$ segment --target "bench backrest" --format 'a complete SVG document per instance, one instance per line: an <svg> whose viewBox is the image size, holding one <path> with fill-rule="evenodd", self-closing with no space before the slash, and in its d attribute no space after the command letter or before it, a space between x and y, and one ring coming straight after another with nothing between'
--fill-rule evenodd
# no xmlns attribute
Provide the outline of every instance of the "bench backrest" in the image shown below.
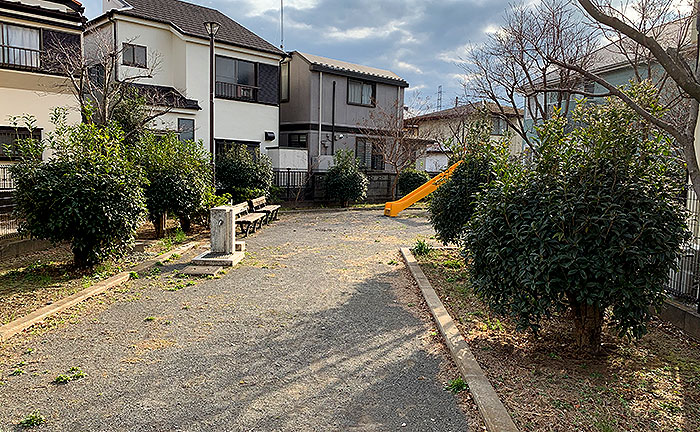
<svg viewBox="0 0 700 432"><path fill-rule="evenodd" d="M254 210L265 206L266 204L266 198L267 197L263 196L251 200L249 201L250 205L253 209Z"/></svg>
<svg viewBox="0 0 700 432"><path fill-rule="evenodd" d="M235 216L238 216L242 214L247 214L249 209L248 204L249 203L240 203L233 206L233 212Z"/></svg>

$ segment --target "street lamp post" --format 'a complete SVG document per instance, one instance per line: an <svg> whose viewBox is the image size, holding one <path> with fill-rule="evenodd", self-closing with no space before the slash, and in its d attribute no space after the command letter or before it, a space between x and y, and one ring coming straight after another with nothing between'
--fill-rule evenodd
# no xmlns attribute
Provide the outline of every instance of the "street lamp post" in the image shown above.
<svg viewBox="0 0 700 432"><path fill-rule="evenodd" d="M215 155L214 113L215 81L215 37L220 28L220 24L216 22L205 22L204 25L207 33L210 39L210 71L209 75L210 91L210 103L209 112L210 116L209 133L210 148L212 168L213 184L216 194L216 178Z"/></svg>

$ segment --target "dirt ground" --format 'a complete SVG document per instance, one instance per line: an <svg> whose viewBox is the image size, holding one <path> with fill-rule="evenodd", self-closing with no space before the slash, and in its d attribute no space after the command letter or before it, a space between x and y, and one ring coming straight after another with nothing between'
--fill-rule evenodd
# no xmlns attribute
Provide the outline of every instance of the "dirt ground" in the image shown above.
<svg viewBox="0 0 700 432"><path fill-rule="evenodd" d="M606 331L604 339L604 354L595 358L572 349L571 327L563 316L544 323L541 337L537 340L530 335L516 332L513 324L506 319L493 315L482 301L470 290L467 271L457 251L434 251L429 256L417 257L424 271L458 325L474 354L521 430L526 431L595 431L610 432L633 431L700 431L700 344L670 325L657 320L650 323L648 334L638 341L622 340Z"/></svg>

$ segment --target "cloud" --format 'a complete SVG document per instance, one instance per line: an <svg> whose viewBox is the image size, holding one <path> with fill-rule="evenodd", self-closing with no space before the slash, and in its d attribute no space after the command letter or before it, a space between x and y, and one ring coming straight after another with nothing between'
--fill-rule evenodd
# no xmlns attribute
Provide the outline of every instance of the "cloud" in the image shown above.
<svg viewBox="0 0 700 432"><path fill-rule="evenodd" d="M398 61L394 64L394 68L401 70L413 72L419 74L423 74L423 71L418 67L412 64L402 61Z"/></svg>
<svg viewBox="0 0 700 432"><path fill-rule="evenodd" d="M393 71L410 83L409 92L414 95L421 91L425 97L435 99L438 86L443 86L443 100L454 100L455 95L463 95L463 90L456 75L463 75L462 66L469 50L480 45L489 35L483 30L498 27L509 0L284 0L285 10L285 49L305 52ZM222 12L274 45L280 44L279 0L183 0L215 8ZM101 11L102 0L83 0L89 19L97 16Z"/></svg>
<svg viewBox="0 0 700 432"><path fill-rule="evenodd" d="M244 9L240 9L246 11L246 15L252 17L263 15L268 12L271 11L279 12L280 8L280 0L244 0ZM318 6L321 0L286 0L284 3L285 12L290 9L303 10L313 9ZM220 2L212 1L211 3L224 3Z"/></svg>
<svg viewBox="0 0 700 432"><path fill-rule="evenodd" d="M467 63L466 59L471 51L478 47L479 45L469 42L450 50L443 51L437 54L436 58L443 62L457 64L462 64Z"/></svg>

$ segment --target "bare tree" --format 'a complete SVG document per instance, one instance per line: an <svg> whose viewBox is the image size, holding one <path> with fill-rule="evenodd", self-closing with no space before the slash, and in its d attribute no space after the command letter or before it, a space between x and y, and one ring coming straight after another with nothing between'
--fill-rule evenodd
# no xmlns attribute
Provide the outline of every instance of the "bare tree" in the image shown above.
<svg viewBox="0 0 700 432"><path fill-rule="evenodd" d="M392 197L395 198L398 174L405 169L415 165L419 157L425 153L428 141L415 137L408 133L404 125L403 105L398 101L386 107L377 104L367 117L360 122L359 129L371 145L371 153L382 157L385 164L389 166L395 175L391 185Z"/></svg>
<svg viewBox="0 0 700 432"><path fill-rule="evenodd" d="M52 70L67 77L67 87L74 94L84 118L89 112L92 122L104 124L114 119L115 113L134 96L143 97L146 112L140 114L139 123L135 129L143 128L157 118L170 111L178 103L172 92L155 87L141 84L144 79L152 78L161 65L161 56L155 52L149 53L149 63L146 68L130 68L129 73L119 73L118 63L123 53L125 44L116 44L111 33L105 29L89 28L85 33L83 50L73 42L58 38L48 41L50 48L46 50L45 62ZM136 131L125 131L127 135ZM127 44L134 41L126 41Z"/></svg>
<svg viewBox="0 0 700 432"><path fill-rule="evenodd" d="M466 75L464 86L466 100L480 99L493 102L497 108L495 115L503 119L518 136L534 151L531 139L531 125L526 123L523 117L512 115L512 111L519 106L523 95L526 99L525 108L527 118L546 120L552 116L555 106L564 116L570 110L573 94L586 94L580 89L583 79L579 73L560 67L553 59L571 59L572 63L583 68L589 67L595 62L596 34L582 22L579 15L568 6L568 0L544 0L532 6L523 4L512 5L505 14L503 26L489 35L487 41L468 53L462 66ZM554 84L559 91L543 92Z"/></svg>
<svg viewBox="0 0 700 432"><path fill-rule="evenodd" d="M697 4L690 0L681 5L676 0L639 0L635 1L589 0L577 0L581 8L591 19L592 26L598 29L609 39L613 41L611 45L632 65L636 79L654 79L649 72L646 77L638 73L642 68L651 73L656 65L662 69L655 82L660 97L668 109L660 115L632 98L621 88L604 77L600 70L575 63L568 56L547 55L549 59L562 69L571 71L602 86L610 94L620 99L648 122L672 137L685 158L689 176L696 194L700 196L700 174L695 146L695 136L698 117L698 104L700 100L700 83L698 79L697 29L693 22L697 15Z"/></svg>

